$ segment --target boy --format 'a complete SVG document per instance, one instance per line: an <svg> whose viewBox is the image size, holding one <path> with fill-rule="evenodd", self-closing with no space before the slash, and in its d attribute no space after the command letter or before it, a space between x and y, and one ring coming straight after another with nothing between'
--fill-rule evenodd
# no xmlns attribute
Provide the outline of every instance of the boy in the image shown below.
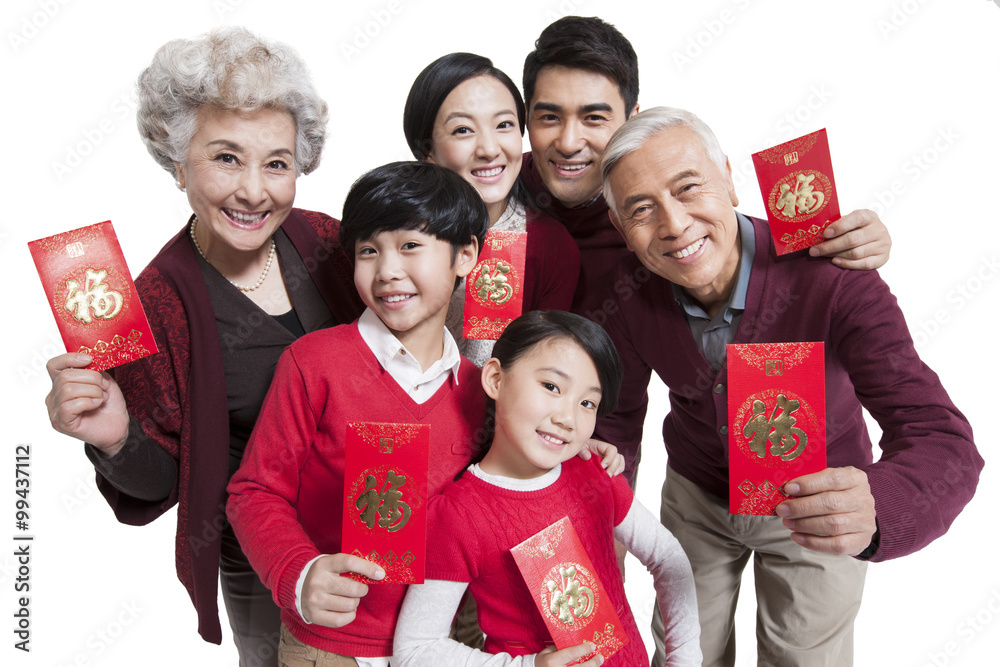
<svg viewBox="0 0 1000 667"><path fill-rule="evenodd" d="M283 353L241 466L229 485L228 516L250 561L283 609L279 664L385 665L392 652L393 632L406 587L402 585L365 585L340 575L351 571L378 580L385 574L372 562L341 553L344 435L349 421L431 423L428 494L437 494L469 463L479 446L486 405L477 369L461 356L444 323L453 288L473 269L489 223L482 197L457 174L431 164L414 162L387 164L361 177L352 187L345 202L340 240L355 257L355 284L367 309L356 322L304 336Z"/></svg>

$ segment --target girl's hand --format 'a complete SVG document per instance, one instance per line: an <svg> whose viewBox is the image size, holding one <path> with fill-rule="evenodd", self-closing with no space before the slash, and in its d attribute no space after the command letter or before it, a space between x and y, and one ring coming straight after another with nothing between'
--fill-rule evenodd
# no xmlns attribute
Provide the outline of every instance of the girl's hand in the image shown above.
<svg viewBox="0 0 1000 667"><path fill-rule="evenodd" d="M535 655L534 667L563 667L595 651L597 646L590 642L585 642L579 645L560 650L556 650L555 646L549 647ZM582 667L595 667L604 663L604 659L601 654L597 654L589 660L578 665Z"/></svg>
<svg viewBox="0 0 1000 667"><path fill-rule="evenodd" d="M380 580L386 575L381 568L371 562L349 554L338 553L321 557L311 565L304 581L300 600L303 618L308 622L334 628L345 626L354 620L360 601L368 592L368 586L350 578L341 576L342 573L348 572L362 575L371 579Z"/></svg>
<svg viewBox="0 0 1000 667"><path fill-rule="evenodd" d="M625 460L624 456L618 453L617 447L609 443L592 438L587 441L586 446L579 452L579 457L584 460L590 460L592 453L600 455L602 458L601 466L605 468L611 477L622 473L625 468Z"/></svg>
<svg viewBox="0 0 1000 667"><path fill-rule="evenodd" d="M68 353L54 357L47 362L46 367L52 383L52 388L45 400L52 426L57 431L91 444L107 456L113 456L124 446L128 434L129 418L123 396L117 384L109 374L86 369L93 359L87 354Z"/></svg>

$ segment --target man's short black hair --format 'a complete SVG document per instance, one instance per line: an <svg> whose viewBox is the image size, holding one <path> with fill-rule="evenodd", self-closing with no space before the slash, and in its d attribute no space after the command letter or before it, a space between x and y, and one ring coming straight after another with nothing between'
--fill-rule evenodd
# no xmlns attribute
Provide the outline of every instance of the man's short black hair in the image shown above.
<svg viewBox="0 0 1000 667"><path fill-rule="evenodd" d="M357 242L368 240L382 232L406 229L419 230L451 244L453 261L460 249L476 238L480 251L489 225L489 214L481 196L474 188L457 174L445 168L426 162L392 162L369 171L354 182L344 203L340 233L342 246L353 256Z"/></svg>
<svg viewBox="0 0 1000 667"><path fill-rule="evenodd" d="M537 77L542 68L549 66L558 66L589 71L604 75L617 85L625 104L625 117L629 116L637 104L639 91L638 60L635 52L629 41L612 25L596 17L567 16L556 21L544 29L535 43L535 50L528 54L525 60L523 75L523 87L525 100L529 113L533 102Z"/></svg>

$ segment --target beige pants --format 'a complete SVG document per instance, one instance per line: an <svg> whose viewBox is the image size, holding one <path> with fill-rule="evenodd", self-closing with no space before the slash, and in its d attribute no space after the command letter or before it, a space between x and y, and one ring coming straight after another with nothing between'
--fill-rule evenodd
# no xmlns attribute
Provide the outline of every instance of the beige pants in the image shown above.
<svg viewBox="0 0 1000 667"><path fill-rule="evenodd" d="M344 656L328 652L305 644L299 640L282 623L281 627L278 660L279 667L357 667L357 661L352 657Z"/></svg>
<svg viewBox="0 0 1000 667"><path fill-rule="evenodd" d="M789 531L777 517L729 515L727 502L708 494L668 467L662 495L661 522L674 534L686 552L694 571L701 627L701 643L705 667L733 667L736 653L734 619L743 570L752 553L757 603L757 637L758 665L772 667L852 666L853 662L853 623L861 602L867 564L850 557L824 554L805 549L789 540ZM662 629L657 633L654 626L654 636L658 646L653 665L662 665Z"/></svg>

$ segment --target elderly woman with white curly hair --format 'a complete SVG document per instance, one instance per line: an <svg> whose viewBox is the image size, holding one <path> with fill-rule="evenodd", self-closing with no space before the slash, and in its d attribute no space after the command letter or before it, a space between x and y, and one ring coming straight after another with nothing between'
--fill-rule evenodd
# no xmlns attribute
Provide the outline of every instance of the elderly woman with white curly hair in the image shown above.
<svg viewBox="0 0 1000 667"><path fill-rule="evenodd" d="M86 442L86 453L95 466L99 488L122 523L142 526L178 504L176 570L196 606L200 634L208 641L222 643L215 582L220 574L223 594L242 665L275 665L280 623L278 609L243 554L225 518L226 484L239 464L281 351L298 337L314 330L353 321L362 311L353 283L351 261L338 244L338 222L323 214L293 208L297 177L317 168L323 146L328 112L298 55L283 44L266 41L241 28L225 28L194 39L171 41L160 48L139 80L138 128L149 151L187 195L193 214L135 281L161 352L104 373L85 369L92 359L82 354L61 354L47 363L53 386L46 400L54 429Z"/></svg>

